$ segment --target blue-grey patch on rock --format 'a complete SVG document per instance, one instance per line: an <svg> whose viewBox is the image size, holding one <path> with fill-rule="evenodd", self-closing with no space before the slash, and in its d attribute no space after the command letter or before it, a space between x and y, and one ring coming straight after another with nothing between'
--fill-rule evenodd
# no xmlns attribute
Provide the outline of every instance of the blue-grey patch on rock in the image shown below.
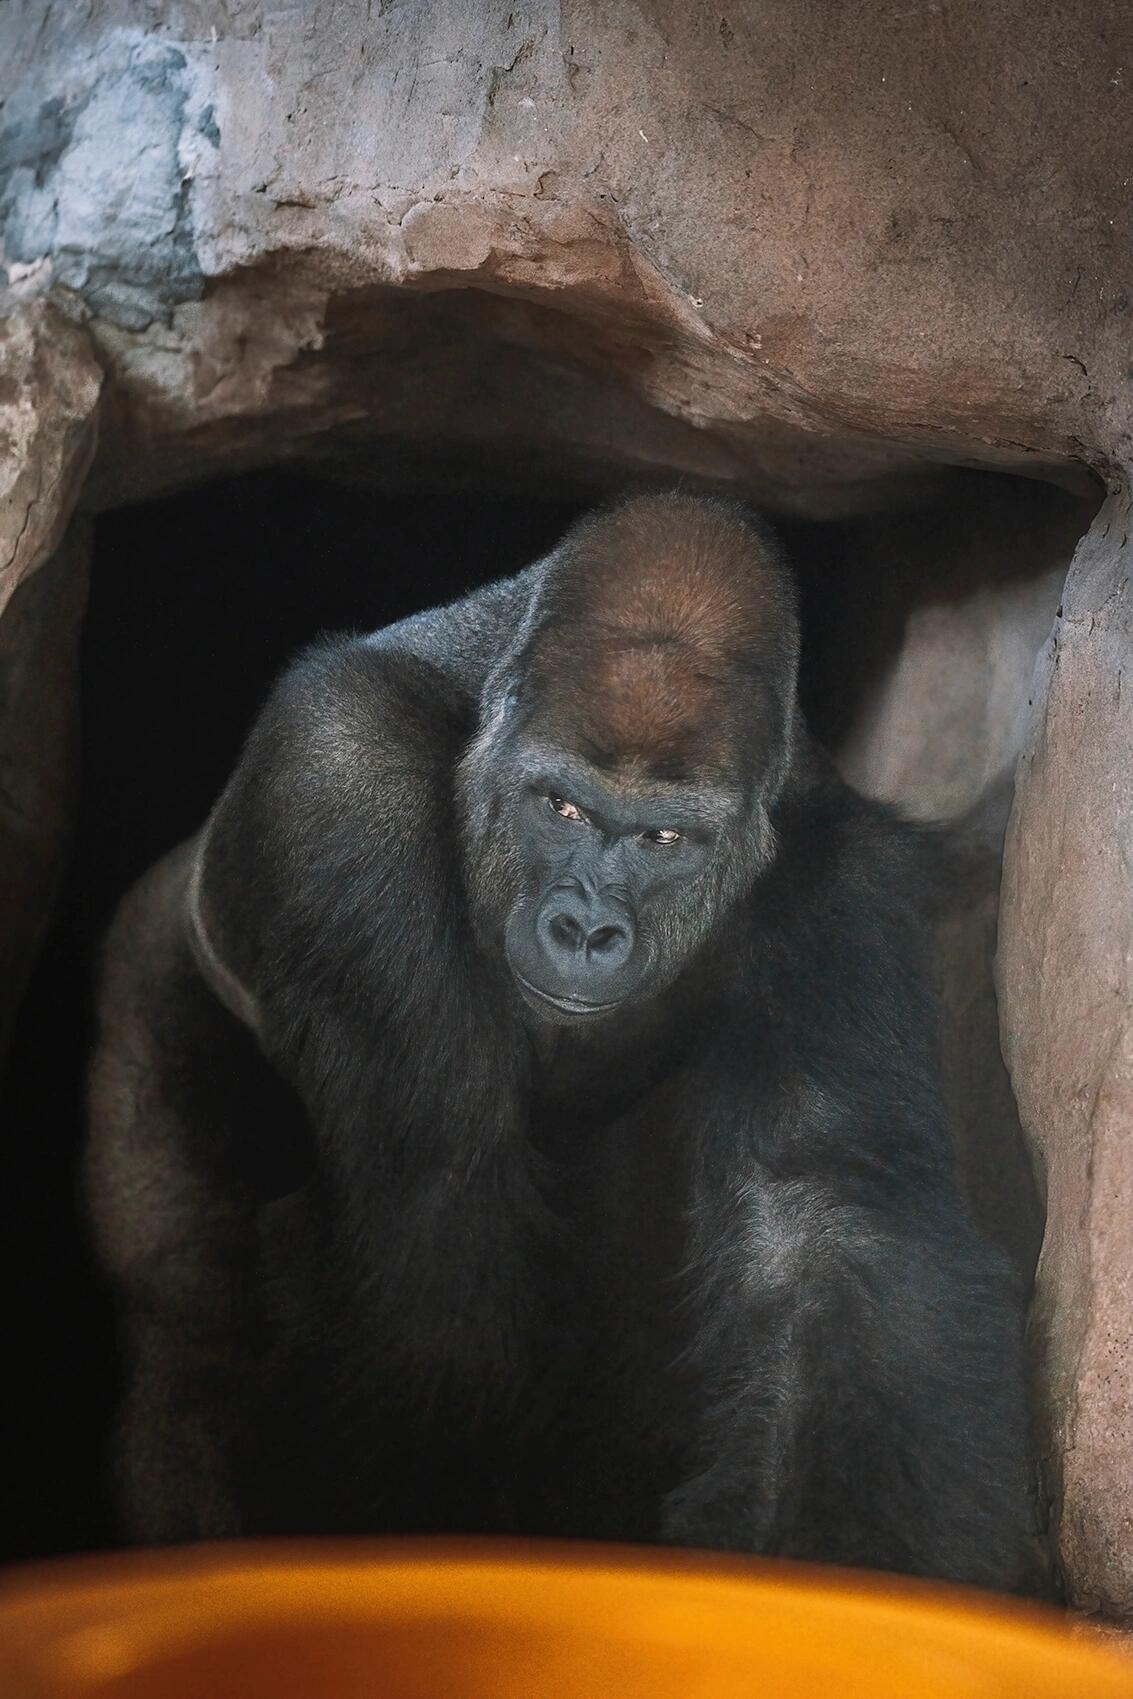
<svg viewBox="0 0 1133 1699"><path fill-rule="evenodd" d="M41 187L51 168L56 165L70 143L73 127L73 113L68 111L61 97L54 97L42 103L35 115L29 119L12 123L0 131L0 194L13 174L21 167L30 169L35 186Z"/></svg>
<svg viewBox="0 0 1133 1699"><path fill-rule="evenodd" d="M213 103L209 103L201 113L197 123L198 131L215 147L219 147L220 141L220 132L216 121Z"/></svg>
<svg viewBox="0 0 1133 1699"><path fill-rule="evenodd" d="M186 57L174 47L146 41L130 45L120 65L100 73L87 91L70 103L57 97L42 104L37 114L0 132L0 226L5 264L31 264L50 256L56 281L80 294L96 315L124 329L141 330L158 318L167 322L175 304L200 297L204 282L196 251L189 202L189 181L178 157L188 95Z"/></svg>

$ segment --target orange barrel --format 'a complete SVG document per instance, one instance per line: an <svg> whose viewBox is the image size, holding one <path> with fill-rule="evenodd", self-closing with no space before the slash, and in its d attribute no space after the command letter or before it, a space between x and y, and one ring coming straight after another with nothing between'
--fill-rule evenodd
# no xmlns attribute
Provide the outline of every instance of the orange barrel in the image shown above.
<svg viewBox="0 0 1133 1699"><path fill-rule="evenodd" d="M383 1699L1029 1699L1133 1699L1133 1662L1052 1613L960 1589L776 1562L591 1546L406 1540L215 1545L69 1560L9 1572L0 1579L0 1696L4 1699Z"/></svg>

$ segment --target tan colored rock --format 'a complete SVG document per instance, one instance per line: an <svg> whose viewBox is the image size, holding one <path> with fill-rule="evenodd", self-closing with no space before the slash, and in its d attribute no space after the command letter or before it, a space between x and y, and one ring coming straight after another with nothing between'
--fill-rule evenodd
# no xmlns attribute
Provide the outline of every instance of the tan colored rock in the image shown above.
<svg viewBox="0 0 1133 1699"><path fill-rule="evenodd" d="M42 298L28 303L13 303L11 311L0 317L0 613L21 582L59 546L90 464L96 437L96 410L103 376L85 334Z"/></svg>
<svg viewBox="0 0 1133 1699"><path fill-rule="evenodd" d="M843 774L860 790L895 803L916 819L949 821L968 814L1012 777L1022 745L1036 658L1051 631L1073 549L1090 521L1090 506L1046 485L1023 491L989 479L984 488L963 485L951 502L928 511L874 519L857 527L877 559L878 578L903 615L903 640L869 686L839 757Z"/></svg>
<svg viewBox="0 0 1133 1699"><path fill-rule="evenodd" d="M1046 1193L1047 1227L1039 1268L1033 1327L1043 1411L1043 1461L1058 1554L1072 1603L1133 1621L1133 761L1133 596L1128 495L1109 499L1075 557L1057 623L1036 675L1033 718L1020 770L1005 859L998 968L1004 1052Z"/></svg>
<svg viewBox="0 0 1133 1699"><path fill-rule="evenodd" d="M242 0L180 0L156 13L138 0L34 0L0 11L0 53L9 88L0 140L0 260L18 288L52 289L80 301L114 376L117 402L98 487L107 502L222 464L306 454L333 427L378 445L419 442L412 423L427 399L430 434L475 447L486 411L497 423L482 464L507 469L519 444L554 475L558 391L587 394L597 453L618 465L691 472L808 508L884 473L949 459L1040 470L1061 458L1112 461L1111 405L1123 393L1131 304L1128 281L1133 21L1120 0L1036 11L1030 0L895 9L740 6L711 13L681 0L534 0L524 7L453 0L330 0L268 8ZM405 363L407 321L419 306L418 350L431 338L432 364ZM399 324L379 310L388 289L405 297Z"/></svg>

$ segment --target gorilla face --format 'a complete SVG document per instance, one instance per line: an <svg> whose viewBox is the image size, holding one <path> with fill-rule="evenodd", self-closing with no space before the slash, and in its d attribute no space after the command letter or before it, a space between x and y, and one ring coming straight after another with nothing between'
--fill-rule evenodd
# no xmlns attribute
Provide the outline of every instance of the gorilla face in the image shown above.
<svg viewBox="0 0 1133 1699"><path fill-rule="evenodd" d="M527 1007L542 1019L559 1024L603 1019L625 1004L651 996L667 985L710 930L721 900L720 881L725 846L730 857L741 815L740 798L718 788L613 780L591 764L561 751L527 748L520 753L506 814L521 876L503 931L507 963Z"/></svg>
<svg viewBox="0 0 1133 1699"><path fill-rule="evenodd" d="M461 761L458 785L464 819L465 869L473 914L485 950L503 964L529 1018L546 1024L579 1026L602 1023L623 1009L656 996L671 985L773 855L774 841L761 786L722 773L660 777L637 763L609 762L554 741L545 719L502 704Z"/></svg>
<svg viewBox="0 0 1133 1699"><path fill-rule="evenodd" d="M582 525L542 565L536 593L507 653L483 683L477 729L460 762L456 785L463 816L464 871L478 934L493 956L501 950L529 1014L553 1023L598 1023L668 987L775 854L771 814L792 761L797 632L790 578L771 540L727 505L672 498L630 504Z"/></svg>

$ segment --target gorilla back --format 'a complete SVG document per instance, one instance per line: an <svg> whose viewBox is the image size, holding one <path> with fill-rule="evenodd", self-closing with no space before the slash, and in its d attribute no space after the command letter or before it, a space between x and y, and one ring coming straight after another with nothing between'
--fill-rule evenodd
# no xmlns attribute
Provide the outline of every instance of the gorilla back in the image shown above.
<svg viewBox="0 0 1133 1699"><path fill-rule="evenodd" d="M145 1539L292 1530L507 1530L657 1540L808 1557L1012 1586L1028 1537L1019 1296L1004 1262L973 1230L956 1191L936 1077L922 901L929 875L927 840L847 789L809 743L794 704L798 638L791 577L765 528L729 504L671 496L635 499L579 524L550 556L514 579L367 637L324 642L300 658L274 690L207 825L128 896L108 943L92 1094L89 1188L99 1246L120 1297L130 1378L117 1455L126 1527Z"/></svg>

